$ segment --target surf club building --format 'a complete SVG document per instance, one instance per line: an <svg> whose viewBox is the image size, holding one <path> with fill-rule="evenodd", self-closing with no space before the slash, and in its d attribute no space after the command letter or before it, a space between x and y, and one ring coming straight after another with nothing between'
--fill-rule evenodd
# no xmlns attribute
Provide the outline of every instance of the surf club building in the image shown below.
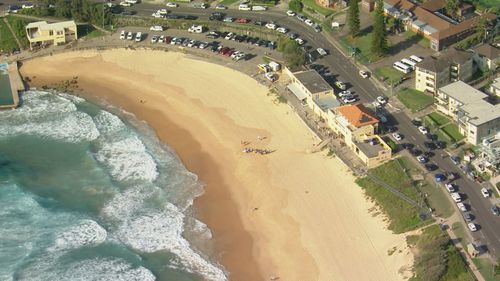
<svg viewBox="0 0 500 281"><path fill-rule="evenodd" d="M385 141L376 134L378 127L379 121L366 107L361 104L345 105L329 110L328 125L362 161L368 168L372 168L386 161L391 159L392 151Z"/></svg>
<svg viewBox="0 0 500 281"><path fill-rule="evenodd" d="M30 44L30 49L33 49L34 47L46 45L59 45L66 44L70 42L78 39L77 32L77 27L75 21L68 21L53 23L48 23L45 21L40 21L29 23L26 27L26 32L27 38Z"/></svg>
<svg viewBox="0 0 500 281"><path fill-rule="evenodd" d="M328 111L333 108L340 106L340 102L336 98L332 87L325 81L321 75L314 70L301 71L292 73L287 67L284 72L290 77L290 82L287 87L303 104L307 104L319 117L325 120L327 119Z"/></svg>

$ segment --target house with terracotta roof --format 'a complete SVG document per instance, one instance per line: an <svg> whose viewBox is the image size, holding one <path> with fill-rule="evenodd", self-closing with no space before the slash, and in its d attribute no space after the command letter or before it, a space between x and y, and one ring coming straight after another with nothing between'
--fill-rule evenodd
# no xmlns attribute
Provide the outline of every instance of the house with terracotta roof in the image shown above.
<svg viewBox="0 0 500 281"><path fill-rule="evenodd" d="M366 107L360 104L354 105L346 105L335 108L329 111L328 122L329 127L345 142L346 146L350 148L363 162L370 169L391 158L392 152L390 148L376 133L378 127L379 121Z"/></svg>
<svg viewBox="0 0 500 281"><path fill-rule="evenodd" d="M474 72L473 57L472 53L452 48L440 52L428 57L424 58L422 62L417 63L415 70L415 89L423 92L427 92L436 95L437 89L448 84L459 80L462 81L468 81L471 79Z"/></svg>
<svg viewBox="0 0 500 281"><path fill-rule="evenodd" d="M474 49L475 53L473 58L478 66L482 71L495 70L500 66L500 48L495 47L489 44L482 44Z"/></svg>

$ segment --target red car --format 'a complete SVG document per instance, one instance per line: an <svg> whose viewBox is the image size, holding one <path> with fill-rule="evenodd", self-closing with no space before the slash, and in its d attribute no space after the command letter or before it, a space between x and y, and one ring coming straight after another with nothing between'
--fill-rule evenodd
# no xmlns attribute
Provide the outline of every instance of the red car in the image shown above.
<svg viewBox="0 0 500 281"><path fill-rule="evenodd" d="M241 23L245 24L250 22L250 20L246 18L239 18L237 21L237 23Z"/></svg>
<svg viewBox="0 0 500 281"><path fill-rule="evenodd" d="M222 55L229 57L236 51L233 49L230 49L225 53Z"/></svg>
<svg viewBox="0 0 500 281"><path fill-rule="evenodd" d="M170 44L172 40L172 37L168 36L165 37L165 42L166 44Z"/></svg>
<svg viewBox="0 0 500 281"><path fill-rule="evenodd" d="M226 53L231 49L228 47L223 47L219 52L219 54L225 55L225 53Z"/></svg>

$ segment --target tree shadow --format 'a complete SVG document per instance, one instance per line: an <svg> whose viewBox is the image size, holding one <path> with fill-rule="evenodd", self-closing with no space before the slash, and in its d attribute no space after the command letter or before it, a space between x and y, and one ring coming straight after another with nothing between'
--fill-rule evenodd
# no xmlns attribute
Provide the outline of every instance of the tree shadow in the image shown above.
<svg viewBox="0 0 500 281"><path fill-rule="evenodd" d="M418 35L415 35L413 36L394 45L393 45L389 48L389 52L388 55L393 56L409 48L415 44L417 44L421 39L422 41L422 36Z"/></svg>

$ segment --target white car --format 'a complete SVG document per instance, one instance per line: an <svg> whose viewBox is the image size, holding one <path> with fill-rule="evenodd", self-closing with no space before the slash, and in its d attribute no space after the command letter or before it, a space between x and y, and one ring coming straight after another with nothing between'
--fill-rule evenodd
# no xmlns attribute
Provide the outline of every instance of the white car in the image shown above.
<svg viewBox="0 0 500 281"><path fill-rule="evenodd" d="M167 7L174 8L178 7L178 4L176 3L171 2L167 2L166 5Z"/></svg>
<svg viewBox="0 0 500 281"><path fill-rule="evenodd" d="M454 201L458 203L462 201L462 199L459 193L458 192L454 192L450 194L452 195L451 196Z"/></svg>
<svg viewBox="0 0 500 281"><path fill-rule="evenodd" d="M401 141L402 139L402 135L398 133L393 133L392 135L396 141Z"/></svg>
<svg viewBox="0 0 500 281"><path fill-rule="evenodd" d="M308 19L306 19L305 22L308 26L313 26L314 22L312 20Z"/></svg>
<svg viewBox="0 0 500 281"><path fill-rule="evenodd" d="M336 81L335 84L339 89L344 90L347 88L346 84L344 82L340 81Z"/></svg>
<svg viewBox="0 0 500 281"><path fill-rule="evenodd" d="M295 41L296 41L298 45L302 45L306 42L304 40L300 38L296 38Z"/></svg>
<svg viewBox="0 0 500 281"><path fill-rule="evenodd" d="M22 5L22 9L30 9L34 7L34 4L30 3L25 3L23 4Z"/></svg>
<svg viewBox="0 0 500 281"><path fill-rule="evenodd" d="M345 103L352 103L356 102L356 98L355 98L351 96L352 97L346 97L342 98L342 101Z"/></svg>
<svg viewBox="0 0 500 281"><path fill-rule="evenodd" d="M275 74L268 72L269 73L265 73L265 77L270 81L273 82L277 80L277 78Z"/></svg>
<svg viewBox="0 0 500 281"><path fill-rule="evenodd" d="M121 6L128 7L132 6L132 4L124 1L121 1L119 5Z"/></svg>
<svg viewBox="0 0 500 281"><path fill-rule="evenodd" d="M285 13L289 16L294 16L297 14L293 11L289 10Z"/></svg>
<svg viewBox="0 0 500 281"><path fill-rule="evenodd" d="M320 48L317 48L316 51L322 56L326 56L327 54L327 53L324 49Z"/></svg>
<svg viewBox="0 0 500 281"><path fill-rule="evenodd" d="M351 91L347 90L341 92L337 95L342 98L343 97L347 97L352 96L352 95Z"/></svg>
<svg viewBox="0 0 500 281"><path fill-rule="evenodd" d="M467 225L470 231L474 232L477 231L477 228L475 224L473 223L468 223Z"/></svg>
<svg viewBox="0 0 500 281"><path fill-rule="evenodd" d="M421 155L420 155L416 157L417 161L421 163L425 163L429 161L428 160L425 156Z"/></svg>
<svg viewBox="0 0 500 281"><path fill-rule="evenodd" d="M380 104L385 104L387 102L385 97L381 96L379 96L376 98L377 100Z"/></svg>
<svg viewBox="0 0 500 281"><path fill-rule="evenodd" d="M120 39L122 40L126 39L126 31L124 30L122 30L120 34Z"/></svg>
<svg viewBox="0 0 500 281"><path fill-rule="evenodd" d="M158 36L157 35L153 35L151 39L151 43L155 43L158 42Z"/></svg>
<svg viewBox="0 0 500 281"><path fill-rule="evenodd" d="M251 9L251 7L249 5L245 4L240 4L238 8L239 10L250 11Z"/></svg>
<svg viewBox="0 0 500 281"><path fill-rule="evenodd" d="M428 132L427 128L426 128L423 126L419 126L418 129L421 133L425 135L429 133Z"/></svg>
<svg viewBox="0 0 500 281"><path fill-rule="evenodd" d="M160 43L164 43L165 41L165 37L166 36L162 35L158 38L158 42Z"/></svg>
<svg viewBox="0 0 500 281"><path fill-rule="evenodd" d="M368 78L369 76L369 72L361 70L360 72L359 70L359 75L363 78Z"/></svg>
<svg viewBox="0 0 500 281"><path fill-rule="evenodd" d="M163 15L157 12L156 12L152 14L152 17L157 18L162 18L163 16Z"/></svg>
<svg viewBox="0 0 500 281"><path fill-rule="evenodd" d="M219 10L223 10L227 9L227 7L223 5L219 4L220 5L216 5L215 9Z"/></svg>
<svg viewBox="0 0 500 281"><path fill-rule="evenodd" d="M456 192L455 186L451 183L447 183L446 182L445 187L447 190L447 191L451 193Z"/></svg>
<svg viewBox="0 0 500 281"><path fill-rule="evenodd" d="M458 207L460 211L465 212L467 211L467 208L465 204L460 202L461 203L457 203L457 207Z"/></svg>
<svg viewBox="0 0 500 281"><path fill-rule="evenodd" d="M284 34L288 32L288 29L283 27L280 27L275 30L281 33Z"/></svg>
<svg viewBox="0 0 500 281"><path fill-rule="evenodd" d="M163 31L163 27L162 26L158 26L159 25L155 26L151 26L150 29L152 31Z"/></svg>
<svg viewBox="0 0 500 281"><path fill-rule="evenodd" d="M156 12L161 15L165 15L168 14L168 10L163 8L161 9L160 9Z"/></svg>
<svg viewBox="0 0 500 281"><path fill-rule="evenodd" d="M274 30L277 29L277 25L273 23L267 23L265 26L266 28Z"/></svg>
<svg viewBox="0 0 500 281"><path fill-rule="evenodd" d="M134 36L133 38L133 33L132 32L128 32L127 36L127 40L133 40Z"/></svg>
<svg viewBox="0 0 500 281"><path fill-rule="evenodd" d="M490 195L489 191L485 188L483 188L482 187L481 192L483 196L483 197L488 198Z"/></svg>

